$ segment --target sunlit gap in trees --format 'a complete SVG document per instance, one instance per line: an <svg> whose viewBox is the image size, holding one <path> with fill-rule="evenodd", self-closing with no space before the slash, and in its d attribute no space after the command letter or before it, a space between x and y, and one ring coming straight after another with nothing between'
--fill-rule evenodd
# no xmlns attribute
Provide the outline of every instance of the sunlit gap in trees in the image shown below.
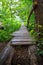
<svg viewBox="0 0 43 65"><path fill-rule="evenodd" d="M14 2L18 2L20 0L14 0Z"/></svg>
<svg viewBox="0 0 43 65"><path fill-rule="evenodd" d="M0 9L2 9L2 2L0 2Z"/></svg>

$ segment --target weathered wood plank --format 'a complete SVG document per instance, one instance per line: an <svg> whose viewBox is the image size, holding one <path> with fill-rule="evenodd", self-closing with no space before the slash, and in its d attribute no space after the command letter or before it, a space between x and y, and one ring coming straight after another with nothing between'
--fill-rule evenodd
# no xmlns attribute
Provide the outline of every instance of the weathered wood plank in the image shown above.
<svg viewBox="0 0 43 65"><path fill-rule="evenodd" d="M12 39L12 42L34 42L36 40L28 39L14 39L16 38Z"/></svg>
<svg viewBox="0 0 43 65"><path fill-rule="evenodd" d="M17 39L31 39L31 37L23 36L20 37L20 36L14 38Z"/></svg>
<svg viewBox="0 0 43 65"><path fill-rule="evenodd" d="M28 34L27 35L29 34L28 31L21 31L23 32L19 31L17 31L12 34L10 35L13 36L20 36Z"/></svg>
<svg viewBox="0 0 43 65"><path fill-rule="evenodd" d="M13 33L27 33L29 31L21 31L23 32L19 31L17 31Z"/></svg>
<svg viewBox="0 0 43 65"><path fill-rule="evenodd" d="M36 45L36 43L34 42L11 42L11 44L9 45L13 46L18 45L16 46L21 45Z"/></svg>
<svg viewBox="0 0 43 65"><path fill-rule="evenodd" d="M12 34L13 37L28 37L28 34Z"/></svg>

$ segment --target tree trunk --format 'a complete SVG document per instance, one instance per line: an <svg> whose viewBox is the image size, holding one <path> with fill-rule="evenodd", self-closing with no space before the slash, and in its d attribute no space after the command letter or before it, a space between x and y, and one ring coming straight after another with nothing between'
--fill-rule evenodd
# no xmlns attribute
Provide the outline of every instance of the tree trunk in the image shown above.
<svg viewBox="0 0 43 65"><path fill-rule="evenodd" d="M33 6L28 17L27 24L27 29L28 27L30 18L33 12L37 7L37 3L36 1L33 5Z"/></svg>
<svg viewBox="0 0 43 65"><path fill-rule="evenodd" d="M36 19L36 24L38 24L43 26L43 0L32 0L35 2L37 1L37 8L34 10ZM40 30L37 28L35 28L39 30L38 31Z"/></svg>
<svg viewBox="0 0 43 65"><path fill-rule="evenodd" d="M34 11L36 19L36 27L35 31L39 33L38 34L37 38L40 40L42 37L43 39L43 34L42 36L43 30L43 0L34 0L32 1L35 2L37 1L37 7ZM41 29L40 26L37 25L41 25L42 27Z"/></svg>

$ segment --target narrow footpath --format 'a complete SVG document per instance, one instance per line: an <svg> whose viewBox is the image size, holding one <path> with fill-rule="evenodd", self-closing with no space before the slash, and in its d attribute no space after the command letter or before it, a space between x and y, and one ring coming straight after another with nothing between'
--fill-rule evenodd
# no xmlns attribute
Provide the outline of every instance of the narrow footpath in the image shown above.
<svg viewBox="0 0 43 65"><path fill-rule="evenodd" d="M37 59L35 55L36 48L36 44L34 38L33 40L33 36L32 38L31 36L27 29L23 24L20 29L18 31L14 32L11 34L13 38L12 39L8 44L3 50L1 54L0 55L0 65L4 65L2 64L7 65L37 65Z"/></svg>
<svg viewBox="0 0 43 65"><path fill-rule="evenodd" d="M12 33L13 39L11 40L11 44L12 46L19 45L34 45L35 44L35 40L30 36L30 34L27 29L24 25L22 25L19 31L13 32L13 35Z"/></svg>
<svg viewBox="0 0 43 65"><path fill-rule="evenodd" d="M36 44L34 39L30 36L30 34L27 29L24 25L22 25L19 31L17 31L12 34L13 38L11 41L11 45L14 49L14 54L12 58L11 65L37 65L35 53L36 48Z"/></svg>

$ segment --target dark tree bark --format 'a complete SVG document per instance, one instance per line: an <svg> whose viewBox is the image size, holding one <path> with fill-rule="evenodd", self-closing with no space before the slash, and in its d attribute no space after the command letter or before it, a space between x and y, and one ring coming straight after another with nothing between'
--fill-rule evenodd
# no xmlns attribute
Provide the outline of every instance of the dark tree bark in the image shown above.
<svg viewBox="0 0 43 65"><path fill-rule="evenodd" d="M36 25L37 23L36 28L35 30L37 30L35 31L39 33L38 36L39 39L43 37L41 36L40 32L42 32L43 34L43 0L33 0L33 2L37 1L37 7L34 11L36 20ZM42 28L41 29L37 26L40 25L42 25Z"/></svg>
<svg viewBox="0 0 43 65"><path fill-rule="evenodd" d="M36 24L42 25L43 27L43 0L33 0L34 2L37 1L37 8L34 10L36 19Z"/></svg>

